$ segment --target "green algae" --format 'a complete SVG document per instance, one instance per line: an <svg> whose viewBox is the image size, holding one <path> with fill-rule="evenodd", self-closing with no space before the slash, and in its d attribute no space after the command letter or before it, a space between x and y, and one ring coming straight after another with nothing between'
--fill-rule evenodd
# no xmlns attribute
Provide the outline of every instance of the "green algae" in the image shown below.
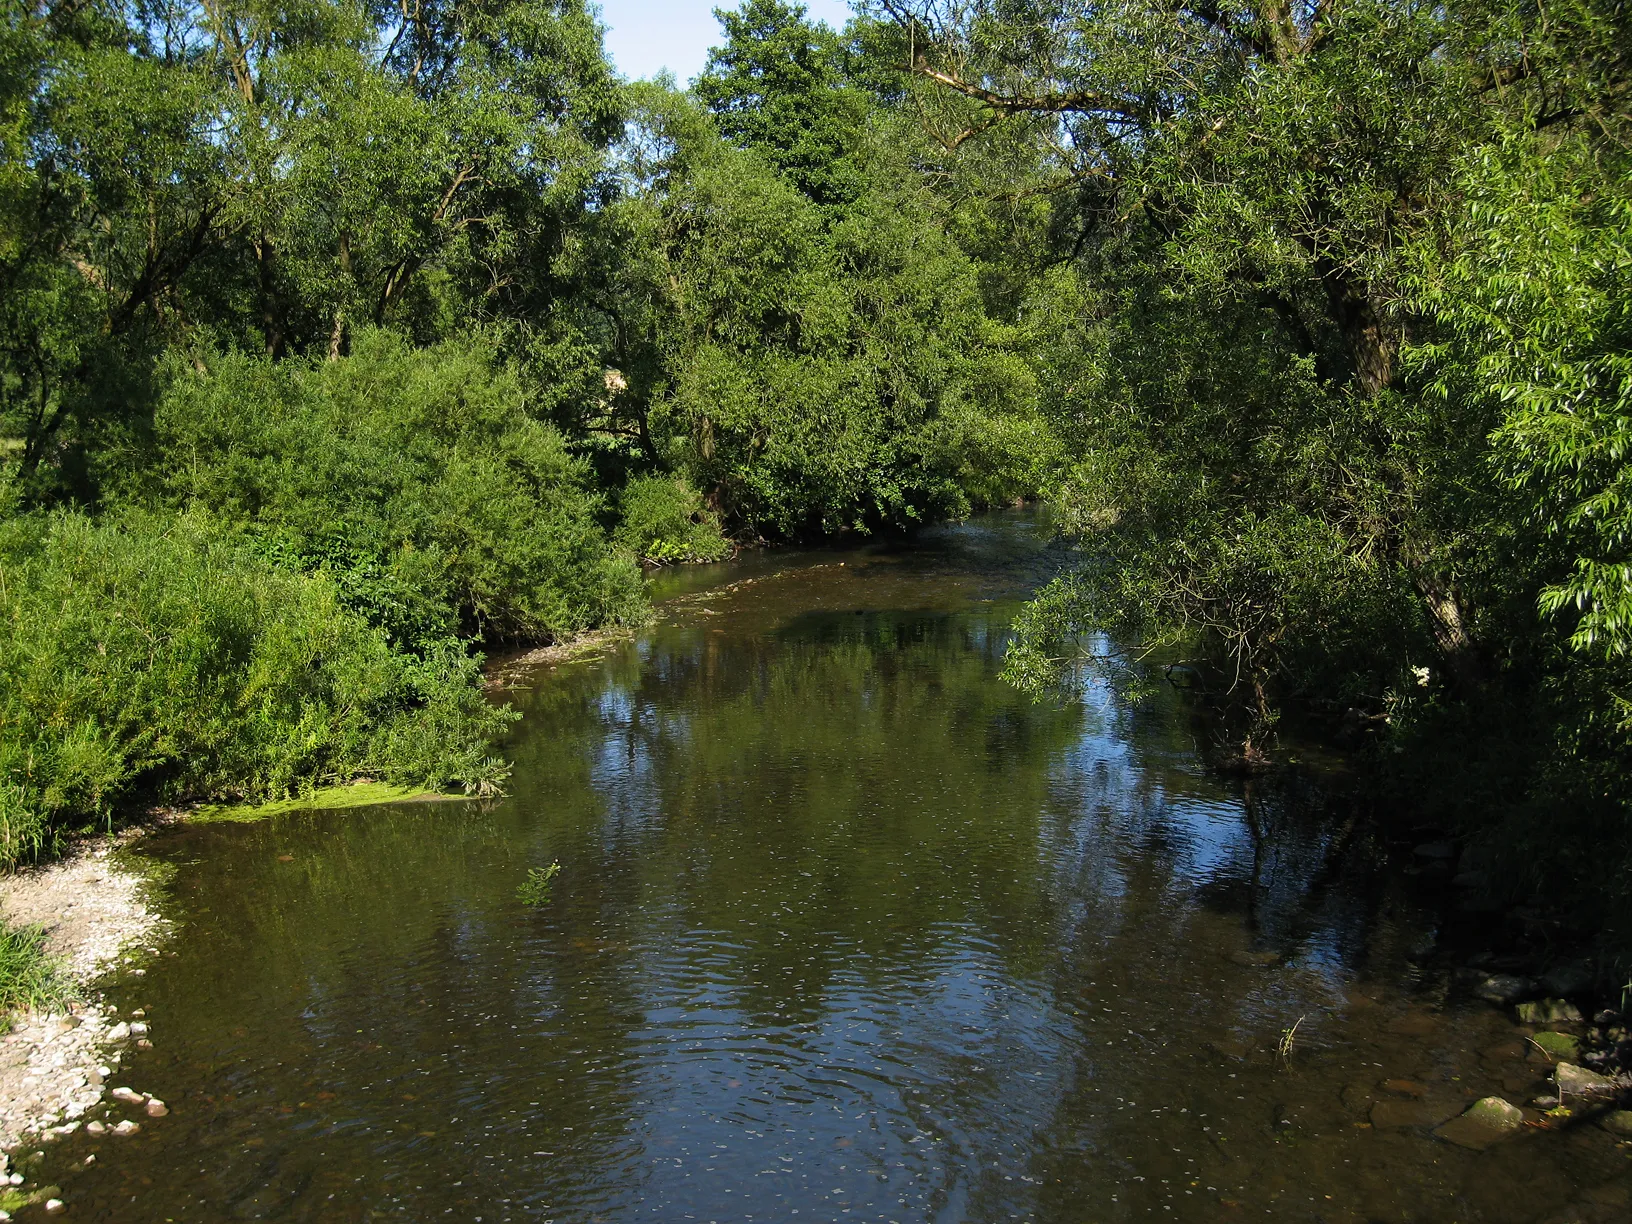
<svg viewBox="0 0 1632 1224"><path fill-rule="evenodd" d="M257 804L205 804L187 814L189 823L251 823L289 812L312 810L330 810L404 802L434 802L464 800L475 796L443 793L379 782L366 782L320 788L292 798Z"/></svg>

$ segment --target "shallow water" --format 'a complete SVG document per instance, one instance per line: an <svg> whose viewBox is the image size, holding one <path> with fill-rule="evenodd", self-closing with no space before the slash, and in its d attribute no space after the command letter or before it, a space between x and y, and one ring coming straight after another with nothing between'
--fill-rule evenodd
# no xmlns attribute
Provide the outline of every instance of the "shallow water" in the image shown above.
<svg viewBox="0 0 1632 1224"><path fill-rule="evenodd" d="M111 1081L161 1096L173 1110L128 1139L77 1134L52 1147L37 1170L84 1220L1032 1221L1222 1220L1526 1221L1624 1208L1631 1151L1597 1129L1526 1134L1479 1154L1434 1139L1424 1123L1493 1090L1526 1101L1542 1080L1501 1012L1450 998L1423 962L1439 922L1433 884L1406 872L1312 782L1233 784L1207 775L1176 694L1133 708L1099 688L1072 702L1033 704L997 679L1011 614L1054 564L1033 520L1016 514L923 534L915 543L775 556L662 577L660 625L598 658L536 671L519 691L512 796L496 803L409 804L176 829L149 840L146 853L175 869L165 900L181 931L145 972L114 984L114 999L147 1012L156 1049L131 1053ZM515 899L528 867L562 863L549 905L532 912ZM1421 1107L1379 1086L1402 1077L1427 1095Z"/></svg>

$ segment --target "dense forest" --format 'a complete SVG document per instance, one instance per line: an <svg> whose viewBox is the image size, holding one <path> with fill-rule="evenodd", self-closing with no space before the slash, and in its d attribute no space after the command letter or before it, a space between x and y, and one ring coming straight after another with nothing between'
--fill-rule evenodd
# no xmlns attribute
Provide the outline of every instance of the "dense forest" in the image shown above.
<svg viewBox="0 0 1632 1224"><path fill-rule="evenodd" d="M1291 715L1345 734L1370 763L1376 801L1467 834L1494 891L1550 899L1632 945L1632 19L1623 0L1393 0L872 2L838 32L779 0L720 10L721 42L692 85L618 78L587 0L5 0L0 85L0 860L28 859L140 800L270 796L363 776L489 793L506 777L491 745L511 716L481 692L481 651L642 620L640 563L716 559L740 545L893 530L1037 497L1072 544L1070 566L1022 617L1008 670L1017 683L1050 692L1117 641L1120 661L1184 659L1209 699L1228 766L1258 768Z"/></svg>

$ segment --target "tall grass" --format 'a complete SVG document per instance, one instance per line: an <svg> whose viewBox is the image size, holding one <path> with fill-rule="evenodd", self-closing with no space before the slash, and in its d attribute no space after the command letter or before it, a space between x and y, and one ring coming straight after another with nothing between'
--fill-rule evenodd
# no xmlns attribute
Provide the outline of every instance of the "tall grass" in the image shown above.
<svg viewBox="0 0 1632 1224"><path fill-rule="evenodd" d="M65 1006L73 993L70 985L45 950L43 931L37 927L12 927L0 923L0 1032L8 1027L12 1013L28 1010L44 1011Z"/></svg>

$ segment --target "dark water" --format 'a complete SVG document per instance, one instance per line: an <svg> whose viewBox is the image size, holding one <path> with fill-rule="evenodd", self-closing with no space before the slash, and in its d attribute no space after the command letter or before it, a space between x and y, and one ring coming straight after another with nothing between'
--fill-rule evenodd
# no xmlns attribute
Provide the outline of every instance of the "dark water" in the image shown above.
<svg viewBox="0 0 1632 1224"><path fill-rule="evenodd" d="M1509 1021L1486 1005L1449 1000L1421 960L1436 936L1432 882L1401 871L1309 784L1235 785L1207 776L1175 695L1131 709L1099 689L1068 705L1034 705L996 678L1015 601L1051 569L1030 519L1007 517L928 534L915 545L777 557L666 578L663 623L601 659L538 670L521 692L512 797L493 804L411 804L174 830L147 844L176 873L164 892L180 932L144 975L115 984L123 1008L146 1008L156 1049L132 1054L112 1080L161 1096L173 1110L129 1138L64 1139L42 1161L76 1219L112 1221L1059 1221L1179 1220L1524 1221L1624 1207L1630 1158L1604 1132L1528 1133L1481 1154L1446 1145L1420 1126L1372 1126L1385 1079L1412 1078L1441 1117L1493 1090L1525 1101L1542 1086ZM563 864L551 904L535 913L515 900L527 868L556 860ZM1275 1047L1297 1025L1289 1058Z"/></svg>

